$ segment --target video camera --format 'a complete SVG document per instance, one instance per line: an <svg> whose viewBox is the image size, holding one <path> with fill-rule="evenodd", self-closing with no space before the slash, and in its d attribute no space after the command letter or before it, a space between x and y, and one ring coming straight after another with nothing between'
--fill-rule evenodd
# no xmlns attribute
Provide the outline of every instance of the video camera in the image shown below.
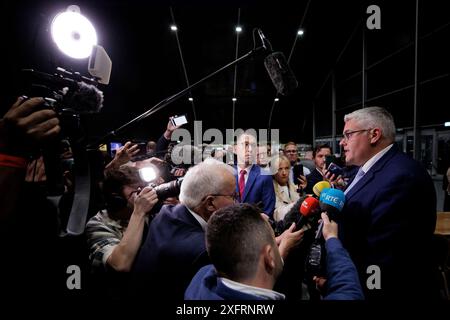
<svg viewBox="0 0 450 320"><path fill-rule="evenodd" d="M31 69L22 69L22 81L21 85L25 98L32 97L42 97L45 99L40 109L50 109L56 112L60 121L61 130L60 139L45 146L41 152L44 157L44 161L47 179L47 196L61 196L64 192L63 174L61 164L61 139L67 139L73 151L79 154L85 152L86 139L83 135L84 131L81 124L81 115L85 114L96 113L101 109L103 102L103 93L96 88L97 80L93 78L88 78L81 75L77 72L70 72L58 67L54 75ZM83 155L82 161L87 161Z"/></svg>
<svg viewBox="0 0 450 320"><path fill-rule="evenodd" d="M65 127L65 120L74 118L78 119L78 115L82 114L99 112L103 104L103 93L96 88L97 83L95 79L85 77L76 72L70 72L58 67L57 70L53 75L31 69L22 69L23 78L23 82L22 86L27 97L43 97L45 101L42 107L54 110L59 116L62 123L62 128L69 135L73 133L71 130L73 126L70 122ZM79 120L77 119L75 129L79 129Z"/></svg>

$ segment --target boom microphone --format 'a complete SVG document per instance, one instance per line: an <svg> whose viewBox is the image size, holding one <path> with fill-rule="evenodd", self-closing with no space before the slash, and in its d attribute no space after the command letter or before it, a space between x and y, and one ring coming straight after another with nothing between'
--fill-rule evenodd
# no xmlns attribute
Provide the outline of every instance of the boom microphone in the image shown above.
<svg viewBox="0 0 450 320"><path fill-rule="evenodd" d="M257 31L262 43L263 48L271 52L265 59L264 64L266 69L278 93L279 93L285 96L291 93L298 87L298 83L292 71L289 66L285 56L282 52L272 52L272 47L270 43L259 28Z"/></svg>

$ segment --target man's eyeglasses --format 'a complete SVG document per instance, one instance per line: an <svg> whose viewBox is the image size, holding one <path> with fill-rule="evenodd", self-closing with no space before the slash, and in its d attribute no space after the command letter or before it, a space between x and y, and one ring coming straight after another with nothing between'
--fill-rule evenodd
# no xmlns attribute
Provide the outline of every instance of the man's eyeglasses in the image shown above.
<svg viewBox="0 0 450 320"><path fill-rule="evenodd" d="M371 129L361 129L363 130L358 130L343 132L344 140L348 141L353 135L353 134L361 132L373 130Z"/></svg>

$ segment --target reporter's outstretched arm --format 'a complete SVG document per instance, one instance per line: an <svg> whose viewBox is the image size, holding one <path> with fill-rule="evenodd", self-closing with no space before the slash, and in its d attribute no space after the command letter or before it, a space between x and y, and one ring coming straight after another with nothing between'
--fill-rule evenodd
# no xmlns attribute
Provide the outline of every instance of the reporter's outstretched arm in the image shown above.
<svg viewBox="0 0 450 320"><path fill-rule="evenodd" d="M323 228L323 236L326 241L325 245L327 253L326 265L327 273L327 295L323 298L326 300L364 300L364 295L361 286L356 268L347 251L342 245L340 241L337 237L337 225L335 222L331 222L326 214L322 212L322 218L324 223Z"/></svg>

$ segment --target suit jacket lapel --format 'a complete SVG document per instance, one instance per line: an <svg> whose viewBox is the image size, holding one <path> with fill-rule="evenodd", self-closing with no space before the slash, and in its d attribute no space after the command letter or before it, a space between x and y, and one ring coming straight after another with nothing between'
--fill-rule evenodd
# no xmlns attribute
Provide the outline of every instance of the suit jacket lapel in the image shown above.
<svg viewBox="0 0 450 320"><path fill-rule="evenodd" d="M377 173L378 171L382 169L385 165L398 151L398 147L394 144L388 152L381 157L357 183L346 195L346 201L347 201L351 198L361 189L369 182L370 182Z"/></svg>
<svg viewBox="0 0 450 320"><path fill-rule="evenodd" d="M244 202L246 201L251 188L255 181L257 176L258 176L258 171L259 167L255 165L253 165L250 171L248 179L246 183L244 192L243 201Z"/></svg>

